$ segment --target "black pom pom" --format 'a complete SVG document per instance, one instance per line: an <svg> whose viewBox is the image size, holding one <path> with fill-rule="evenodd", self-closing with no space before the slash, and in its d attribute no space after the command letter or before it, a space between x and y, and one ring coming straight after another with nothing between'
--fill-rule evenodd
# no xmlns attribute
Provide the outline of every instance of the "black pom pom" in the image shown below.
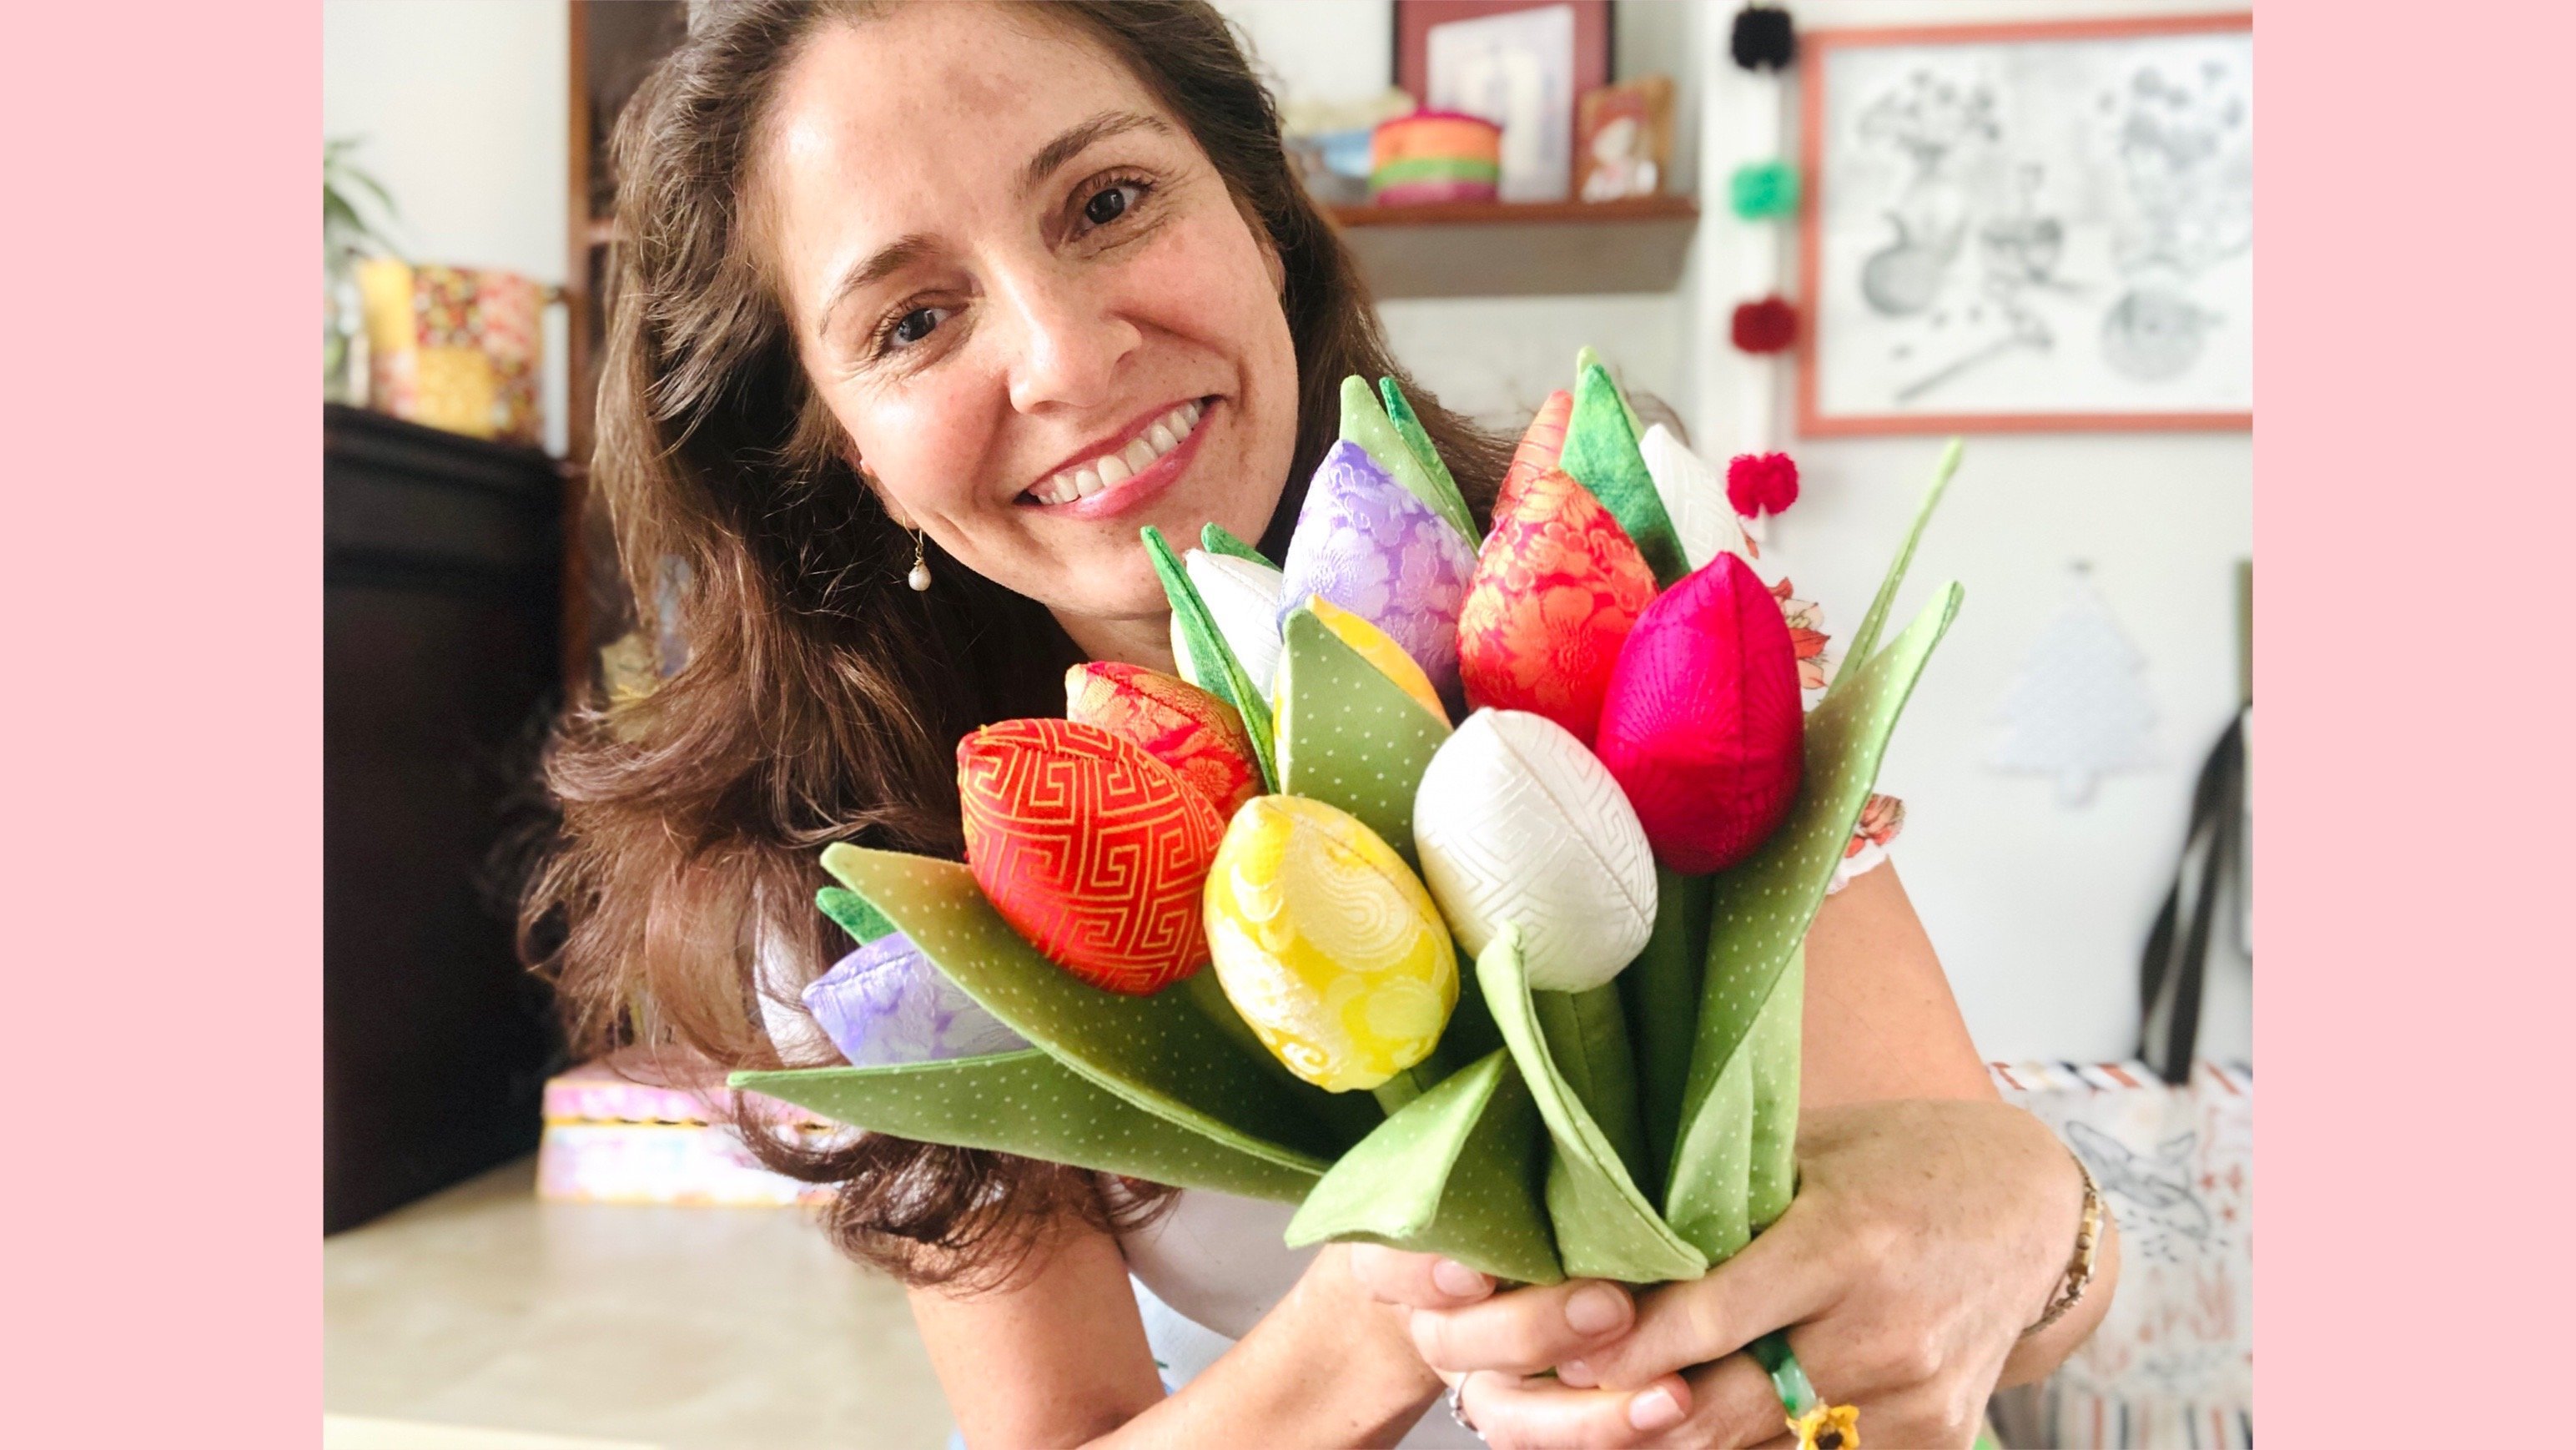
<svg viewBox="0 0 2576 1450"><path fill-rule="evenodd" d="M1731 51L1735 63L1748 70L1784 69L1794 60L1796 47L1795 34L1791 18L1787 11L1770 6L1748 5L1735 16L1731 36Z"/></svg>

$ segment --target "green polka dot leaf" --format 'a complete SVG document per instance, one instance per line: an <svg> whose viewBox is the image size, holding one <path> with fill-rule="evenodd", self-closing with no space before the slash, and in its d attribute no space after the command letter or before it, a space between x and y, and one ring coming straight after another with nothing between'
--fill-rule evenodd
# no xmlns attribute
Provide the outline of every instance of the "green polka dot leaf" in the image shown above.
<svg viewBox="0 0 2576 1450"><path fill-rule="evenodd" d="M1344 378L1341 388L1340 439L1356 444L1383 470L1430 509L1448 521L1472 547L1481 539L1465 502L1444 466L1436 477L1427 470L1365 380L1355 375Z"/></svg>
<svg viewBox="0 0 2576 1450"><path fill-rule="evenodd" d="M1346 810L1419 870L1412 820L1416 790L1430 760L1451 728L1334 633L1310 608L1302 605L1288 615L1275 690L1278 707L1276 735L1281 791Z"/></svg>
<svg viewBox="0 0 2576 1450"><path fill-rule="evenodd" d="M1230 1147L1173 1123L1099 1087L1039 1049L928 1063L733 1074L730 1085L798 1104L832 1120L892 1136L1009 1153L1168 1184L1293 1203L1302 1200L1317 1181L1314 1173Z"/></svg>
<svg viewBox="0 0 2576 1450"><path fill-rule="evenodd" d="M1805 719L1803 784L1789 819L1749 860L1713 878L1710 893L1709 950L1665 1206L1670 1223L1713 1260L1728 1257L1785 1209L1794 1188L1794 1146L1804 939L1872 789L1887 743L1921 673L1958 610L1964 592L1954 583L1945 585L1901 635L1876 657L1844 672L1844 683Z"/></svg>
<svg viewBox="0 0 2576 1450"><path fill-rule="evenodd" d="M1322 1102L1332 1096L1297 1080L1265 1054L1248 1054L1208 1015L1194 993L1175 988L1143 998L1107 992L1076 979L1041 955L993 909L963 864L835 844L822 853L826 870L889 917L942 972L1001 1022L1096 1086L1183 1129L1276 1164L1319 1175L1341 1149L1357 1139L1346 1105Z"/></svg>
<svg viewBox="0 0 2576 1450"><path fill-rule="evenodd" d="M1148 524L1139 531L1181 630L1198 678L1207 682L1212 692L1236 708L1250 738L1266 791L1279 789L1269 705L1254 687L1190 579L1182 562L1156 527Z"/></svg>
<svg viewBox="0 0 2576 1450"><path fill-rule="evenodd" d="M1330 1240L1363 1240L1417 1252L1439 1253L1504 1280L1545 1284L1563 1279L1540 1200L1546 1140L1534 1100L1506 1052L1497 1049L1414 1099L1343 1156L1314 1187L1289 1225L1285 1241L1293 1248Z"/></svg>
<svg viewBox="0 0 2576 1450"><path fill-rule="evenodd" d="M1543 1193L1565 1274L1646 1283L1699 1277L1708 1259L1664 1222L1634 1183L1610 1141L1564 1078L1550 1052L1521 958L1518 928L1506 925L1478 958L1477 979L1513 1060L1533 1094L1553 1145Z"/></svg>
<svg viewBox="0 0 2576 1450"><path fill-rule="evenodd" d="M1921 539L1963 456L1963 439L1951 438L1936 462L1933 480L1923 497L1915 517L1857 630L1846 643L1843 658L1847 661L1867 661L1876 651L1880 634ZM1842 686L1841 676L1829 688L1829 692Z"/></svg>
<svg viewBox="0 0 2576 1450"><path fill-rule="evenodd" d="M1258 549L1217 524L1210 522L1202 526L1201 547L1207 553L1234 557L1275 569L1279 565L1260 553Z"/></svg>
<svg viewBox="0 0 2576 1450"><path fill-rule="evenodd" d="M1686 876L1658 863L1657 916L1647 946L1615 981L1627 1014L1644 1136L1654 1146L1639 1177L1641 1188L1658 1201L1663 1193L1670 1146L1677 1140L1681 1103L1689 1069L1701 981L1707 954L1710 876Z"/></svg>
<svg viewBox="0 0 2576 1450"><path fill-rule="evenodd" d="M1581 483L1605 506L1639 549L1661 587L1669 587L1689 572L1684 552L1642 456L1632 415L1605 367L1592 360L1581 367L1558 466Z"/></svg>
<svg viewBox="0 0 2576 1450"><path fill-rule="evenodd" d="M1400 436L1422 467L1429 481L1444 499L1456 501L1454 514L1446 505L1434 506L1454 523L1464 518L1469 526L1461 530L1472 544L1481 544L1481 537L1472 527L1472 514L1445 463L1396 381L1390 377L1380 377L1379 388L1386 414Z"/></svg>

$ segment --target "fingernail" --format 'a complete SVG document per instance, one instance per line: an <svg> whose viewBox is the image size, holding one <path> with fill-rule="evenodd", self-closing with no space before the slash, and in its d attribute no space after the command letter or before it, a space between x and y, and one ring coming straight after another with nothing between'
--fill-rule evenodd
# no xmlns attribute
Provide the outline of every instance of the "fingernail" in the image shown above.
<svg viewBox="0 0 2576 1450"><path fill-rule="evenodd" d="M1627 1319L1628 1301L1623 1293L1605 1284L1587 1285L1568 1298L1564 1311L1569 1326L1580 1335L1602 1334L1621 1326Z"/></svg>
<svg viewBox="0 0 2576 1450"><path fill-rule="evenodd" d="M1489 1286L1486 1276L1461 1264L1445 1258L1436 1261L1430 1273L1435 1285L1445 1293L1454 1296L1469 1296L1485 1293Z"/></svg>
<svg viewBox="0 0 2576 1450"><path fill-rule="evenodd" d="M1556 1374L1560 1383L1572 1388L1581 1389L1597 1388L1599 1383L1597 1376L1582 1359L1570 1359L1562 1362L1556 1366Z"/></svg>
<svg viewBox="0 0 2576 1450"><path fill-rule="evenodd" d="M1633 1429L1648 1432L1657 1431L1678 1424L1683 1417L1682 1407L1668 1388L1659 1387L1633 1396L1628 1407L1628 1419Z"/></svg>

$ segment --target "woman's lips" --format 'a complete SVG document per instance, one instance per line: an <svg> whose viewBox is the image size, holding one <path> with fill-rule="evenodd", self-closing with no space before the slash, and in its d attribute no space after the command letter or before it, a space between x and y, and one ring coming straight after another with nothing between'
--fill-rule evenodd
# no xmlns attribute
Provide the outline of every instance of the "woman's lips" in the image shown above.
<svg viewBox="0 0 2576 1450"><path fill-rule="evenodd" d="M1179 405L1185 409L1195 409L1197 415L1185 435L1142 467L1115 483L1104 482L1099 491L1060 502L1039 502L1037 490L1058 482L1064 471L1019 496L1018 504L1062 517L1086 521L1113 518L1141 507L1168 490L1189 467L1209 430L1209 420L1220 400L1210 397ZM1165 421L1171 409L1139 430L1139 437L1149 437L1154 426Z"/></svg>

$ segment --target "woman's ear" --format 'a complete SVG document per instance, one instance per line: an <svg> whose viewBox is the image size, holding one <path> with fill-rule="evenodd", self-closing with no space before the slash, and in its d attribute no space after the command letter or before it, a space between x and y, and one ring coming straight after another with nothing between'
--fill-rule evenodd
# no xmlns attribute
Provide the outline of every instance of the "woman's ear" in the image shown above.
<svg viewBox="0 0 2576 1450"><path fill-rule="evenodd" d="M915 527L902 513L876 479L869 473L854 446L845 443L842 449L842 456L863 487L873 495L891 520L908 532Z"/></svg>

